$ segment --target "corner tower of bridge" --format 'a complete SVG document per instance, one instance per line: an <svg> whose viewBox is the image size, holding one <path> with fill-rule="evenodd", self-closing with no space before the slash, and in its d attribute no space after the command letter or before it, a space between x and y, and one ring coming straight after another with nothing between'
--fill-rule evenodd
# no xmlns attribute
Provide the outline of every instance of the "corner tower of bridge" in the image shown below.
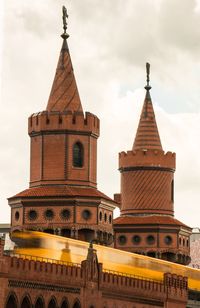
<svg viewBox="0 0 200 308"><path fill-rule="evenodd" d="M114 229L118 236L116 239L116 247L136 252L148 254L151 256L156 256L182 263L189 263L189 239L190 229L174 219L174 189L175 153L169 152L165 153L163 150L158 130L150 92L151 87L149 83L150 69L150 64L146 63L147 79L147 84L145 87L146 93L142 110L137 131L132 150L119 153L119 168L121 175L121 194L117 196L120 201L121 216L114 221ZM166 229L162 235L158 227ZM130 231L129 235L124 234L125 230ZM188 244L183 247L183 241Z"/></svg>
<svg viewBox="0 0 200 308"><path fill-rule="evenodd" d="M113 239L113 231L112 227L113 213L115 206L115 202L101 192L97 190L97 140L99 136L100 126L100 122L97 116L89 112L84 113L81 102L75 77L67 40L69 36L67 32L67 10L63 6L63 27L64 31L61 36L63 40L55 75L46 110L30 115L28 123L28 131L31 139L30 160L30 187L9 199L9 203L11 207L12 216L11 220L12 230L19 229L34 229L89 241L91 240L105 244L111 244Z"/></svg>
<svg viewBox="0 0 200 308"><path fill-rule="evenodd" d="M55 75L46 109L47 110L31 115L29 119L29 134L31 138L31 153L30 176L30 187L36 187L40 185L57 184L61 185L65 184L85 186L96 188L97 142L99 135L99 127L100 123L98 117L88 112L84 113L81 102L76 82L70 54L67 40L69 36L66 31L67 22L65 20L64 28L64 32L61 36L63 40Z"/></svg>
<svg viewBox="0 0 200 308"><path fill-rule="evenodd" d="M145 87L146 93L140 119L132 151L119 153L119 169L121 173L121 200L122 198L121 211L122 214L142 214L146 215L151 214L160 214L173 216L174 210L174 189L175 153L169 152L165 153L162 148L154 111L150 94L149 75L149 64L147 64L147 84Z"/></svg>

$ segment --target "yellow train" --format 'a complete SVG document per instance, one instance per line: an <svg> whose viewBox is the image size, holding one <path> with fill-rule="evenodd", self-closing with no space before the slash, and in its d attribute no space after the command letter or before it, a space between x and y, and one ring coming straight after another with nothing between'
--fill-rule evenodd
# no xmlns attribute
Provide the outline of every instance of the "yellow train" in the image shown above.
<svg viewBox="0 0 200 308"><path fill-rule="evenodd" d="M120 250L99 245L93 245L97 252L98 261L103 264L103 270L115 271L120 272L126 275L132 275L154 280L163 281L163 274L168 272L188 277L188 283L189 289L200 291L200 270L169 262L132 253L127 252ZM12 238L18 247L15 248L14 253L19 255L23 258L27 258L59 263L66 262L78 263L79 264L86 259L89 245L87 242L72 239L40 232L27 231L25 232L16 232L12 234Z"/></svg>

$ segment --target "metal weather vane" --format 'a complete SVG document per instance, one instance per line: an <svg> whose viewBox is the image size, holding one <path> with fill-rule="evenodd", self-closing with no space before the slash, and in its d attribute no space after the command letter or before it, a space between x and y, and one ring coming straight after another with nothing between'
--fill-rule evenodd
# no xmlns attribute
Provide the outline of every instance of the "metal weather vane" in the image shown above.
<svg viewBox="0 0 200 308"><path fill-rule="evenodd" d="M63 6L62 9L63 17L62 15L63 23L63 27L64 33L61 35L63 39L67 39L69 36L70 35L66 32L67 28L67 21L68 15L67 10L65 6Z"/></svg>
<svg viewBox="0 0 200 308"><path fill-rule="evenodd" d="M147 85L145 87L146 90L150 90L151 88L150 83L149 85L150 79L150 65L147 61L146 65L146 69L147 81Z"/></svg>

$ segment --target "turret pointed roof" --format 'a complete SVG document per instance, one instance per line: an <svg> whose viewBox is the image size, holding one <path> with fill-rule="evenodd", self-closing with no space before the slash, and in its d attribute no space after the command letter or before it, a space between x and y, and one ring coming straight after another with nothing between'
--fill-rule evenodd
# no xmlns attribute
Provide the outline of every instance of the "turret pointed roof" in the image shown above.
<svg viewBox="0 0 200 308"><path fill-rule="evenodd" d="M159 150L163 151L160 139L156 121L152 102L150 94L151 85L150 87L149 82L150 64L148 63L146 64L147 74L147 85L145 86L146 92L146 94L142 110L138 127L135 139L133 146L133 150L145 150L150 149Z"/></svg>
<svg viewBox="0 0 200 308"><path fill-rule="evenodd" d="M63 6L63 23L64 33L60 36L63 38L63 42L58 62L56 72L51 91L47 106L47 111L57 111L62 112L66 111L79 112L83 111L81 103L75 78L72 64L68 46L67 39L70 36L66 33L67 25L66 18L68 17L66 8Z"/></svg>

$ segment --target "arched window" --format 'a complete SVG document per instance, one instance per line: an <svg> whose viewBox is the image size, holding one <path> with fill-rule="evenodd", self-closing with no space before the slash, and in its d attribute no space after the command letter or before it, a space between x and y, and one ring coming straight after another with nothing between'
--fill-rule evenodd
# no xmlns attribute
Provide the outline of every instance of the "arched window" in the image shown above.
<svg viewBox="0 0 200 308"><path fill-rule="evenodd" d="M34 307L37 308L44 308L44 302L42 298L38 298L36 302Z"/></svg>
<svg viewBox="0 0 200 308"><path fill-rule="evenodd" d="M22 302L21 307L22 308L31 308L32 306L28 296L25 296Z"/></svg>
<svg viewBox="0 0 200 308"><path fill-rule="evenodd" d="M74 144L73 149L73 166L76 167L80 168L83 167L83 145L79 142L78 142Z"/></svg>
<svg viewBox="0 0 200 308"><path fill-rule="evenodd" d="M67 299L66 299L64 300L63 301L61 307L62 308L69 308L69 305Z"/></svg>
<svg viewBox="0 0 200 308"><path fill-rule="evenodd" d="M56 300L53 298L52 298L48 305L48 308L57 308Z"/></svg>
<svg viewBox="0 0 200 308"><path fill-rule="evenodd" d="M16 296L13 294L11 294L8 299L5 307L8 308L17 308L17 303Z"/></svg>
<svg viewBox="0 0 200 308"><path fill-rule="evenodd" d="M76 300L73 306L73 308L81 308L81 304L80 304L79 300Z"/></svg>

